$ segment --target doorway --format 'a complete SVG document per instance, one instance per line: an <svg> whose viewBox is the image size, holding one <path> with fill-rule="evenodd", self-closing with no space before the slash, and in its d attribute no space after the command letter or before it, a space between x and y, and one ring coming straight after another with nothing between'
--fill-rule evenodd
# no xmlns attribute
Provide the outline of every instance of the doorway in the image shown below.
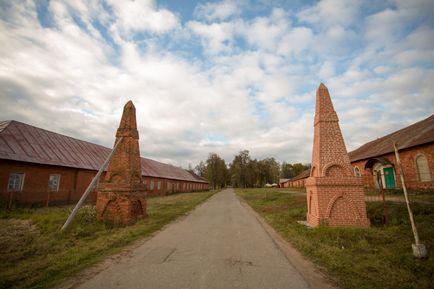
<svg viewBox="0 0 434 289"><path fill-rule="evenodd" d="M396 183L395 180L394 171L393 167L386 167L388 168L383 168L384 174L385 184L387 189L391 188L395 188L396 187Z"/></svg>

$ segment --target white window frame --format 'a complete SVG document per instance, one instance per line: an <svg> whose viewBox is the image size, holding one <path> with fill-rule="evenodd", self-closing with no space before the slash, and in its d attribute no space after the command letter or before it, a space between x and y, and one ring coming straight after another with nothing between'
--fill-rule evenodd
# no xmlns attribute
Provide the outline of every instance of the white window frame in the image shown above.
<svg viewBox="0 0 434 289"><path fill-rule="evenodd" d="M59 190L61 178L61 174L51 174L49 175L48 184L48 191L51 192L58 192ZM50 184L51 177L57 177L57 184L56 188L51 187Z"/></svg>
<svg viewBox="0 0 434 289"><path fill-rule="evenodd" d="M354 175L357 177L361 177L361 172L358 166L355 166L354 169Z"/></svg>
<svg viewBox="0 0 434 289"><path fill-rule="evenodd" d="M23 190L25 177L25 173L11 173L10 172L8 181L7 190L9 192L22 192ZM15 187L17 184L16 180L14 179L13 183L13 187L11 189L11 181L13 176L19 178L18 188Z"/></svg>
<svg viewBox="0 0 434 289"><path fill-rule="evenodd" d="M154 190L154 180L151 180L150 183L150 189L151 191Z"/></svg>
<svg viewBox="0 0 434 289"><path fill-rule="evenodd" d="M415 163L418 180L418 181L423 182L428 182L432 181L430 168L429 165L428 158L423 154L418 154L415 158ZM422 173L418 164L418 159L420 158L424 158L426 162L427 168L427 174L425 178L422 177Z"/></svg>

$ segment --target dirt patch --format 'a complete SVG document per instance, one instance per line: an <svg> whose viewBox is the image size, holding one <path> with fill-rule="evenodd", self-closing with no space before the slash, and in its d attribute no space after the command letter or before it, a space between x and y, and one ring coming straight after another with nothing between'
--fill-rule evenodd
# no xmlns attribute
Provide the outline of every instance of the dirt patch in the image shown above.
<svg viewBox="0 0 434 289"><path fill-rule="evenodd" d="M31 220L11 219L7 219L5 220L0 220L0 247L2 250L18 242L26 242L39 236L40 234L39 230L36 225L33 224Z"/></svg>

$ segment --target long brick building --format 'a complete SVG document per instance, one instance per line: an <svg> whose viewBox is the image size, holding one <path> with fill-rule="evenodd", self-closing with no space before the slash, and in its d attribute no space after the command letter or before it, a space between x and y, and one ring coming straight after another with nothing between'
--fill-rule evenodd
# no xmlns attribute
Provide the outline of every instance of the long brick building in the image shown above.
<svg viewBox="0 0 434 289"><path fill-rule="evenodd" d="M3 202L32 203L72 203L79 199L109 154L111 149L95 144L56 133L16 121L2 121L0 125L0 197ZM141 158L142 175L149 195L164 195L170 193L208 190L208 182L195 174L180 168L145 158ZM91 198L94 202L96 197L94 193Z"/></svg>
<svg viewBox="0 0 434 289"><path fill-rule="evenodd" d="M355 175L363 177L364 183L368 188L378 188L381 186L388 189L402 188L395 157L393 143L396 142L398 146L406 184L410 189L423 189L430 190L434 189L434 114L430 117L387 135L367 143L355 150L349 153L350 160L353 167Z"/></svg>
<svg viewBox="0 0 434 289"><path fill-rule="evenodd" d="M310 175L310 169L306 169L298 175L290 179L281 179L279 182L279 187L284 188L295 187L300 188L304 187L305 181L305 179L309 177Z"/></svg>

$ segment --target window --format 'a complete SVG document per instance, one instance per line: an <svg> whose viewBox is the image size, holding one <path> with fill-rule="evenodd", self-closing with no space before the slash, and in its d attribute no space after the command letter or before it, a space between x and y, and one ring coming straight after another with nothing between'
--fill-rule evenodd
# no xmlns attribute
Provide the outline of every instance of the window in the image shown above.
<svg viewBox="0 0 434 289"><path fill-rule="evenodd" d="M176 190L179 190L179 183L176 183Z"/></svg>
<svg viewBox="0 0 434 289"><path fill-rule="evenodd" d="M356 166L355 168L354 166L354 174L356 177L360 177L361 175L360 169Z"/></svg>
<svg viewBox="0 0 434 289"><path fill-rule="evenodd" d="M160 190L161 188L161 181L158 181L157 186L157 190Z"/></svg>
<svg viewBox="0 0 434 289"><path fill-rule="evenodd" d="M154 190L154 180L151 180L150 183L150 189L151 191Z"/></svg>
<svg viewBox="0 0 434 289"><path fill-rule="evenodd" d="M9 177L8 185L7 190L10 191L19 191L19 192L23 190L24 181L25 175L24 173L11 173Z"/></svg>
<svg viewBox="0 0 434 289"><path fill-rule="evenodd" d="M424 182L431 181L431 174L426 156L422 155L420 155L416 157L416 165L419 181Z"/></svg>
<svg viewBox="0 0 434 289"><path fill-rule="evenodd" d="M48 191L53 192L57 192L59 190L60 178L60 174L52 174L49 176L48 185Z"/></svg>

